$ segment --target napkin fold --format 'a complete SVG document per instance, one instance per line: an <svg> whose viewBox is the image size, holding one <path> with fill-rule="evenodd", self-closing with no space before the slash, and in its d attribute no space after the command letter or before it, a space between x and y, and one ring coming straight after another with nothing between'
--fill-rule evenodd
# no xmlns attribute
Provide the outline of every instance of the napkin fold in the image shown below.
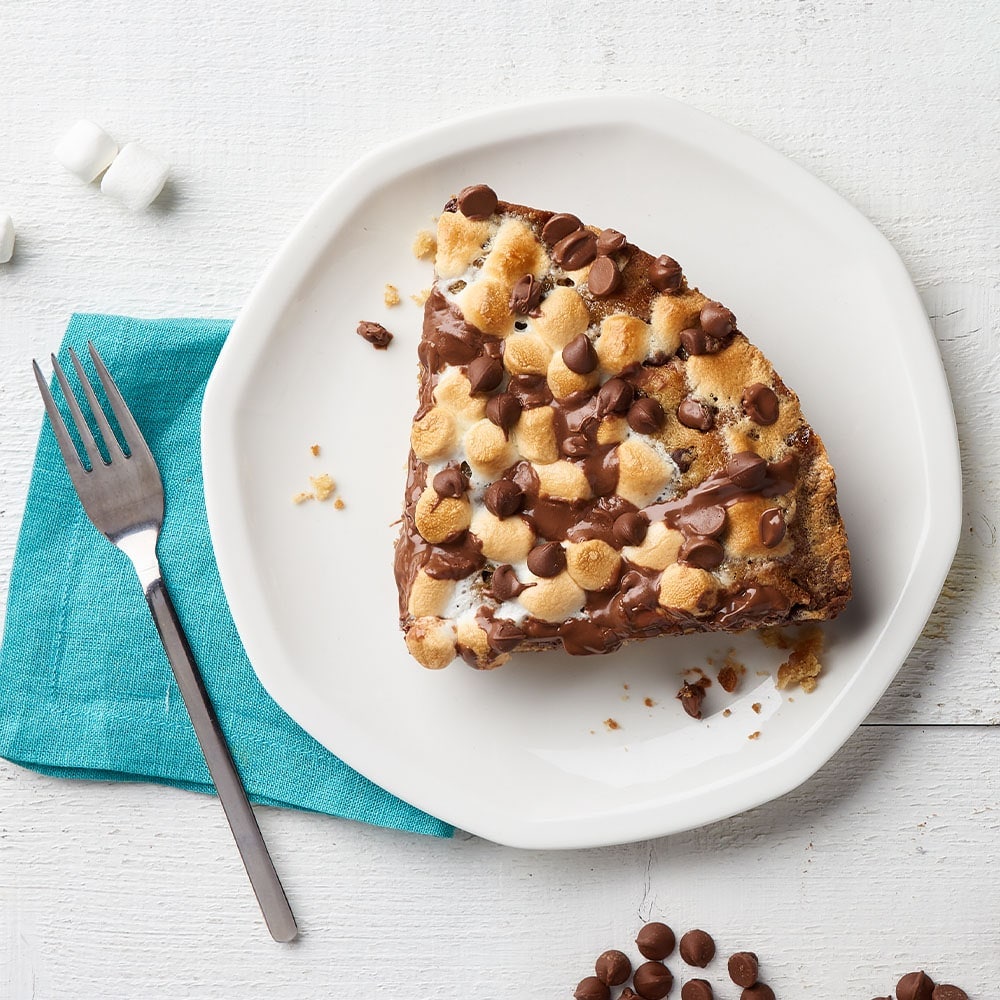
<svg viewBox="0 0 1000 1000"><path fill-rule="evenodd" d="M90 524L73 489L47 420L42 428L12 572L0 661L0 756L36 772L72 778L157 782L205 792L215 791L131 564ZM403 802L358 774L310 737L279 708L258 682L240 642L222 589L207 527L201 466L200 417L205 385L231 325L228 321L189 319L149 321L107 315L74 315L59 354L67 370L70 345L84 358L86 342L92 339L119 386L157 460L164 483L167 512L158 551L165 578L250 798L255 802L322 812L382 826L448 837L452 827Z"/></svg>

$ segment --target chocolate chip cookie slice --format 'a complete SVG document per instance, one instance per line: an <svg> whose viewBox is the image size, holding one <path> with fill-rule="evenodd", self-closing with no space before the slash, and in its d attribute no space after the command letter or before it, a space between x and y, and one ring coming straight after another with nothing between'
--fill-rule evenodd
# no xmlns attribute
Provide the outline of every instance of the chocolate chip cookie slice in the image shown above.
<svg viewBox="0 0 1000 1000"><path fill-rule="evenodd" d="M419 355L419 405L412 424L409 468L395 562L402 626L411 655L428 668L442 668L458 656L479 669L499 666L512 652L562 647L572 654L607 653L634 639L695 631L734 631L837 616L851 596L851 571L845 531L837 506L835 478L822 442L802 416L798 398L739 329L732 311L693 288L676 260L643 252L617 230L587 227L575 216L501 202L489 187L474 184L448 202L438 222L434 288L427 300Z"/></svg>

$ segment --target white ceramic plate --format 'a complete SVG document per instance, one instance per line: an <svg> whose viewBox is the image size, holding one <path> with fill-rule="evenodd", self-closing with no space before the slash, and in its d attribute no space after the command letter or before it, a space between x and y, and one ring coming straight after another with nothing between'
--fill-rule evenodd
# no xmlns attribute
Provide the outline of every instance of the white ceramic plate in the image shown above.
<svg viewBox="0 0 1000 1000"><path fill-rule="evenodd" d="M957 545L960 523L960 473L953 413L940 359L921 303L897 255L867 220L811 175L747 135L688 107L658 99L607 96L504 110L423 132L369 155L333 185L285 244L244 307L215 369L204 403L203 442L208 515L223 583L251 661L266 689L296 721L354 768L407 801L468 831L511 846L562 848L628 842L696 827L782 795L812 775L862 722L900 667L932 608ZM408 657L398 629L392 555L412 416L421 310L407 296L431 284L430 266L413 259L409 244L453 192L472 182L489 182L506 200L579 214L586 221L623 230L638 246L677 257L696 284L725 302L802 400L803 410L829 447L853 554L856 597L842 618L828 627L824 675L814 694L777 693L769 675L782 656L753 636L653 640L607 657L572 659L560 653L523 655L496 672L477 673L458 661L441 673L424 670ZM718 663L731 647L748 669L741 689L730 697L713 684L701 724L687 718L675 698L683 669ZM290 503L319 471L332 473L347 506ZM359 319L381 320L398 335L388 352L376 353L354 333ZM405 304L388 311L381 302L385 282L398 284Z"/></svg>

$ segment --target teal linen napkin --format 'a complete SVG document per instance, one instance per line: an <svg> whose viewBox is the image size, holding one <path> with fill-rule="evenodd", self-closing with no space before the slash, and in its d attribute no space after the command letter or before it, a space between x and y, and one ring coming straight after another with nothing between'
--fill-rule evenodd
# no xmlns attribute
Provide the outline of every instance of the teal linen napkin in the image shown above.
<svg viewBox="0 0 1000 1000"><path fill-rule="evenodd" d="M12 574L0 661L0 757L42 773L75 778L152 781L211 793L214 788L130 562L89 523L72 486L47 421L41 432ZM448 837L453 828L392 796L351 769L304 732L268 697L250 666L233 623L220 582L207 527L200 455L200 413L205 385L230 327L229 321L195 320L146 321L117 316L74 315L59 354L68 369L68 346L84 355L86 342L92 339L116 380L158 462L166 493L166 518L158 550L165 577L250 798L256 802L328 813L382 826Z"/></svg>

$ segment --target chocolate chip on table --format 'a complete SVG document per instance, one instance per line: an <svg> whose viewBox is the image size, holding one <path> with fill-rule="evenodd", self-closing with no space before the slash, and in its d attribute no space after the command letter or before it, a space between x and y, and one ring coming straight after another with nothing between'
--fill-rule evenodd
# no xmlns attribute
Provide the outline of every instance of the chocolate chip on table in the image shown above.
<svg viewBox="0 0 1000 1000"><path fill-rule="evenodd" d="M731 310L714 301L706 304L702 309L699 316L701 328L708 337L720 340L728 336L733 330L735 326L735 318Z"/></svg>
<svg viewBox="0 0 1000 1000"><path fill-rule="evenodd" d="M617 517L613 523L612 532L614 539L622 546L633 546L640 545L644 540L648 531L649 521L647 516L640 512L625 512ZM646 953L640 943L643 931L640 931L640 935L636 942L640 951L648 958L657 957Z"/></svg>
<svg viewBox="0 0 1000 1000"><path fill-rule="evenodd" d="M783 512L778 507L767 509L761 513L758 523L759 533L762 544L767 548L772 548L780 544L786 534L786 524Z"/></svg>
<svg viewBox="0 0 1000 1000"><path fill-rule="evenodd" d="M510 311L515 315L537 315L542 295L542 284L530 274L525 274L514 285L510 295L509 304Z"/></svg>
<svg viewBox="0 0 1000 1000"><path fill-rule="evenodd" d="M567 368L578 374L588 374L594 371L598 365L598 357L592 341L585 333L580 333L569 342L562 350L562 358Z"/></svg>
<svg viewBox="0 0 1000 1000"><path fill-rule="evenodd" d="M588 288L592 295L598 298L603 298L611 295L620 288L622 281L622 275L614 261L606 256L598 256L592 265L588 275L587 282Z"/></svg>
<svg viewBox="0 0 1000 1000"><path fill-rule="evenodd" d="M464 187L457 196L457 206L461 213L471 220L476 221L482 221L487 219L497 210L498 200L496 193L485 184L477 184Z"/></svg>
<svg viewBox="0 0 1000 1000"><path fill-rule="evenodd" d="M742 489L750 491L760 489L764 484L767 474L767 462L757 454L749 451L744 451L736 454L726 465L725 472L735 485Z"/></svg>
<svg viewBox="0 0 1000 1000"><path fill-rule="evenodd" d="M624 250L627 245L627 238L620 232L613 229L605 229L598 235L597 246L597 250L598 254L604 256Z"/></svg>
<svg viewBox="0 0 1000 1000"><path fill-rule="evenodd" d="M713 938L706 932L700 929L694 929L685 933L680 940L680 954L683 961L689 965L705 968L713 958L716 950Z"/></svg>
<svg viewBox="0 0 1000 1000"><path fill-rule="evenodd" d="M670 993L673 983L673 977L669 969L657 961L647 961L637 968L633 976L633 986L637 994L644 1000L661 1000Z"/></svg>
<svg viewBox="0 0 1000 1000"><path fill-rule="evenodd" d="M615 377L604 383L598 393L598 412L601 416L611 414L619 414L628 411L634 398L634 388L632 384L621 378Z"/></svg>
<svg viewBox="0 0 1000 1000"><path fill-rule="evenodd" d="M520 400L508 391L490 397L486 405L486 416L494 424L502 429L506 433L515 426L522 412L522 406Z"/></svg>
<svg viewBox="0 0 1000 1000"><path fill-rule="evenodd" d="M701 535L693 535L685 540L678 551L678 560L701 569L710 570L717 568L724 561L725 553L723 546L713 538Z"/></svg>
<svg viewBox="0 0 1000 1000"><path fill-rule="evenodd" d="M935 983L922 971L916 971L904 975L899 981L896 988L897 1000L932 1000Z"/></svg>
<svg viewBox="0 0 1000 1000"><path fill-rule="evenodd" d="M969 1000L968 995L965 991L956 986L948 984L935 986L932 995L932 1000Z"/></svg>
<svg viewBox="0 0 1000 1000"><path fill-rule="evenodd" d="M458 467L450 466L437 473L432 480L433 489L440 498L459 498L463 496L470 482Z"/></svg>
<svg viewBox="0 0 1000 1000"><path fill-rule="evenodd" d="M543 227L541 234L543 242L549 247L553 247L561 240L572 233L583 228L583 224L579 218L569 213L558 213L550 217Z"/></svg>
<svg viewBox="0 0 1000 1000"><path fill-rule="evenodd" d="M681 701L682 706L687 714L696 720L700 720L702 716L701 708L706 694L705 687L700 683L689 683L685 682L680 689L676 697ZM691 960L685 956L684 938L681 938L681 957L688 964L702 964ZM711 956L701 966L707 965ZM714 956L714 942L711 949ZM689 947L688 954L692 954Z"/></svg>
<svg viewBox="0 0 1000 1000"><path fill-rule="evenodd" d="M760 382L748 385L742 394L741 401L743 412L758 425L765 426L773 425L777 421L779 413L779 404L778 397L772 389Z"/></svg>
<svg viewBox="0 0 1000 1000"><path fill-rule="evenodd" d="M553 249L552 254L555 263L565 271L574 271L580 269L593 261L597 254L597 237L587 229L580 229L566 236L557 243Z"/></svg>
<svg viewBox="0 0 1000 1000"><path fill-rule="evenodd" d="M580 981L573 995L576 1000L610 1000L610 991L608 986L595 976L589 976Z"/></svg>
<svg viewBox="0 0 1000 1000"><path fill-rule="evenodd" d="M366 321L360 321L356 333L378 350L385 350L389 345L393 338L393 334L380 324L376 322Z"/></svg>
<svg viewBox="0 0 1000 1000"><path fill-rule="evenodd" d="M676 940L673 930L667 925L661 922L649 922L640 930L635 940L636 945L639 951L645 958L653 960L662 960L666 958L674 951Z"/></svg>
<svg viewBox="0 0 1000 1000"><path fill-rule="evenodd" d="M467 375L473 393L482 393L489 392L497 388L501 383L504 371L502 362L498 359L487 355L481 355L472 360L467 367Z"/></svg>
<svg viewBox="0 0 1000 1000"><path fill-rule="evenodd" d="M494 482L484 491L484 504L489 512L501 519L512 516L521 510L524 500L524 493L521 487L511 480L502 479Z"/></svg>
<svg viewBox="0 0 1000 1000"><path fill-rule="evenodd" d="M650 282L657 291L669 293L680 289L683 278L682 270L677 261L666 255L661 255L650 264L648 271L648 278Z"/></svg>
<svg viewBox="0 0 1000 1000"><path fill-rule="evenodd" d="M527 568L536 576L544 578L556 577L566 567L566 554L559 542L546 542L533 548L527 555Z"/></svg>
<svg viewBox="0 0 1000 1000"><path fill-rule="evenodd" d="M631 963L628 957L619 950L612 949L602 953L595 962L595 972L598 979L610 987L624 984L628 979L632 971Z"/></svg>
<svg viewBox="0 0 1000 1000"><path fill-rule="evenodd" d="M743 987L750 987L757 983L759 974L759 968L757 956L751 952L736 952L728 959L728 970L731 980L737 985Z"/></svg>
<svg viewBox="0 0 1000 1000"><path fill-rule="evenodd" d="M725 507L719 504L709 506L696 508L684 515L680 520L680 526L682 531L688 534L706 536L712 538L718 538L726 528L727 514Z"/></svg>
<svg viewBox="0 0 1000 1000"><path fill-rule="evenodd" d="M764 983L759 982L751 986L742 990L740 1000L775 1000L775 996L774 992L769 986Z"/></svg>
<svg viewBox="0 0 1000 1000"><path fill-rule="evenodd" d="M627 413L627 421L632 430L647 435L653 434L663 426L665 415L662 407L658 401L650 397L641 397L633 402Z"/></svg>
<svg viewBox="0 0 1000 1000"><path fill-rule="evenodd" d="M704 403L689 397L680 402L677 412L678 420L683 426L704 432L711 430L715 423L715 415L713 409Z"/></svg>
<svg viewBox="0 0 1000 1000"><path fill-rule="evenodd" d="M714 1000L714 993L711 985L708 981L700 979L696 979L687 981L682 987L681 994L681 1000Z"/></svg>

